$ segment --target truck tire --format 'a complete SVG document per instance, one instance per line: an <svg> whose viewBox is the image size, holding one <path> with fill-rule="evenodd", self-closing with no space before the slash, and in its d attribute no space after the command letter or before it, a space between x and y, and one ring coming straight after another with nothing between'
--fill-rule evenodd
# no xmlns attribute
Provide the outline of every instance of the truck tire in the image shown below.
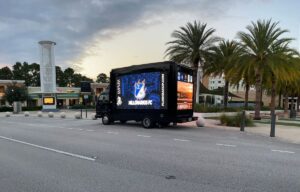
<svg viewBox="0 0 300 192"><path fill-rule="evenodd" d="M110 115L106 114L104 116L103 114L102 121L103 125L108 125L112 123L112 119L111 119Z"/></svg>
<svg viewBox="0 0 300 192"><path fill-rule="evenodd" d="M142 120L142 126L147 129L149 129L153 127L154 125L154 124L153 120L149 117L144 117Z"/></svg>

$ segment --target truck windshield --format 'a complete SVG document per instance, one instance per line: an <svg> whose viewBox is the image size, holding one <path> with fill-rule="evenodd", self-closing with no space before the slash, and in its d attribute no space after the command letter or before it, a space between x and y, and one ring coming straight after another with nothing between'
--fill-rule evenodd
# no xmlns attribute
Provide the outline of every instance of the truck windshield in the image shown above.
<svg viewBox="0 0 300 192"><path fill-rule="evenodd" d="M103 102L104 101L108 101L109 99L109 93L108 92L105 92L101 93L98 99L98 100Z"/></svg>

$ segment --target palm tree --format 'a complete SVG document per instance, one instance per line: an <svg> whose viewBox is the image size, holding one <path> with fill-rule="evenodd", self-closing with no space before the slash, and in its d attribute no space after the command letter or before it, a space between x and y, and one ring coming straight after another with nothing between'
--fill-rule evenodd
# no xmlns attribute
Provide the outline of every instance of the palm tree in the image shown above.
<svg viewBox="0 0 300 192"><path fill-rule="evenodd" d="M255 79L256 98L255 105L255 115L254 119L260 120L261 119L260 115L261 103L262 85L262 81L264 70L269 70L268 66L272 63L273 58L275 57L277 53L272 52L272 48L281 46L291 42L292 38L283 38L282 35L289 31L281 29L278 25L278 22L272 22L272 20L258 20L257 23L253 22L245 28L249 31L247 32L239 32L238 36L243 44L244 44L249 55L249 62L254 65Z"/></svg>
<svg viewBox="0 0 300 192"><path fill-rule="evenodd" d="M228 100L229 86L230 78L233 76L228 75L229 71L234 67L239 60L243 53L243 50L241 46L235 41L228 41L230 40L224 41L224 40L220 42L218 46L215 46L210 49L208 56L205 63L203 67L204 75L207 75L220 76L224 75L225 82L224 89L224 108L227 108Z"/></svg>
<svg viewBox="0 0 300 192"><path fill-rule="evenodd" d="M198 21L194 21L193 23L188 22L185 26L180 27L180 29L174 31L171 36L176 40L174 40L166 43L170 46L166 50L166 54L171 60L179 63L183 63L191 66L194 72L193 75L194 82L193 87L193 91L194 103L199 101L199 91L197 91L197 84L199 83L199 79L197 79L197 74L199 65L202 65L204 62L205 55L207 55L208 51L219 39L219 38L213 36L215 29L211 28L208 28L206 23L202 23Z"/></svg>
<svg viewBox="0 0 300 192"><path fill-rule="evenodd" d="M265 74L264 75L269 78L263 83L267 86L270 85L271 95L271 106L270 104L271 114L274 115L275 113L275 106L276 88L279 80L280 81L285 81L289 83L290 84L296 80L298 79L299 73L299 68L296 61L295 62L295 58L298 54L297 51L293 50L288 47L288 43L279 45L273 45L271 49L273 55L274 56L269 58L269 65L265 67L270 69L268 70L264 70Z"/></svg>

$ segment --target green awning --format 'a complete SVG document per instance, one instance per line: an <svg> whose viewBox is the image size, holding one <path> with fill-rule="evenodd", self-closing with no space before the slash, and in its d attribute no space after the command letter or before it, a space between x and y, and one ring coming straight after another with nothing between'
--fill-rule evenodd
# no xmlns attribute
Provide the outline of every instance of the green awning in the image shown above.
<svg viewBox="0 0 300 192"><path fill-rule="evenodd" d="M57 99L79 99L80 96L79 93L59 93L61 94L57 94Z"/></svg>

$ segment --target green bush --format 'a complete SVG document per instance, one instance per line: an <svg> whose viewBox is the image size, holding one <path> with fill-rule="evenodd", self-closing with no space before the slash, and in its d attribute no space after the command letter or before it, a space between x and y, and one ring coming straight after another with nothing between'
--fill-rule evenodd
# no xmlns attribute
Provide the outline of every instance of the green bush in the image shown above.
<svg viewBox="0 0 300 192"><path fill-rule="evenodd" d="M0 107L0 112L2 112L13 111L12 107L5 106L1 106L3 107Z"/></svg>
<svg viewBox="0 0 300 192"><path fill-rule="evenodd" d="M22 107L22 111L38 111L42 110L42 106L37 106L33 107Z"/></svg>
<svg viewBox="0 0 300 192"><path fill-rule="evenodd" d="M222 125L228 126L239 127L241 126L242 118L242 113L238 113L237 115L233 116L228 116L224 114L222 114L221 118L220 116L220 121ZM249 127L253 127L254 125L253 120L246 116L245 122L245 126Z"/></svg>
<svg viewBox="0 0 300 192"><path fill-rule="evenodd" d="M228 107L225 109L220 105L221 106L212 105L196 104L195 106L195 110L193 111L198 112L206 113L221 112L238 112L242 110L243 110L243 108L235 107Z"/></svg>
<svg viewBox="0 0 300 192"><path fill-rule="evenodd" d="M95 109L96 107L92 105L89 105L85 106L81 104L77 104L69 107L71 108L69 109Z"/></svg>

